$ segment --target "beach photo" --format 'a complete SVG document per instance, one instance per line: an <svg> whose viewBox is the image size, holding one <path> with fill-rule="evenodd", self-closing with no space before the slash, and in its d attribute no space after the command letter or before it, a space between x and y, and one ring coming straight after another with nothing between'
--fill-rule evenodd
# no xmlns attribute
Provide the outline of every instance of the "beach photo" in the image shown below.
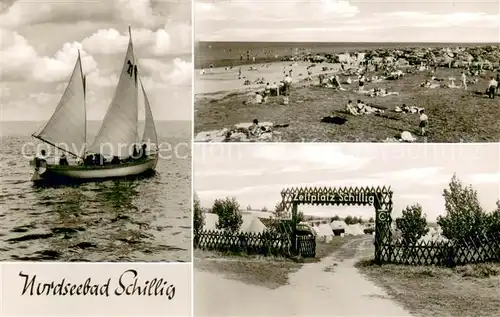
<svg viewBox="0 0 500 317"><path fill-rule="evenodd" d="M500 100L498 96L500 76L500 47L498 34L500 17L497 0L465 1L456 0L422 1L354 1L333 0L311 1L295 1L279 0L257 1L194 0L194 118L195 142L385 142L450 143L495 142L500 139Z"/></svg>
<svg viewBox="0 0 500 317"><path fill-rule="evenodd" d="M360 144L276 143L272 144L195 144L193 151L194 213L193 218L194 240L194 316L201 316L423 316L497 316L500 309L498 290L500 279L500 245L499 144Z"/></svg>
<svg viewBox="0 0 500 317"><path fill-rule="evenodd" d="M157 262L191 262L191 228L192 54L191 1L142 1L128 0L123 1L55 1L38 4L32 1L3 1L0 15L2 36L1 66L2 72L1 93L0 261Z"/></svg>

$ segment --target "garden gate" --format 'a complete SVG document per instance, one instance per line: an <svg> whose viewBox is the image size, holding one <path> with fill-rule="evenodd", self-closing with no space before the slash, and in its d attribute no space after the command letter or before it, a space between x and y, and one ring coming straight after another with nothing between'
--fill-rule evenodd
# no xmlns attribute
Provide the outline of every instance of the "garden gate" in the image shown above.
<svg viewBox="0 0 500 317"><path fill-rule="evenodd" d="M352 205L365 206L370 205L374 206L376 216L375 225L375 261L380 264L390 253L390 245L392 238L391 226L392 222L391 212L393 207L392 198L393 193L390 187L314 187L286 188L281 191L283 209L289 216L291 212L293 226L292 235L292 251L297 252L297 236L296 232L297 218L297 211L298 205L330 205L337 206Z"/></svg>

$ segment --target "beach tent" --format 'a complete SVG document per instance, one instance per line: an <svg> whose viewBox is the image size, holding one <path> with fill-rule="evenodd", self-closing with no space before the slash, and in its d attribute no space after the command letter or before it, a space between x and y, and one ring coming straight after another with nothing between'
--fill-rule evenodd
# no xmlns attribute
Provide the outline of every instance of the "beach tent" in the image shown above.
<svg viewBox="0 0 500 317"><path fill-rule="evenodd" d="M317 225L315 223L312 227L313 231L314 231L316 236L320 236L320 231Z"/></svg>
<svg viewBox="0 0 500 317"><path fill-rule="evenodd" d="M350 230L347 224L342 220L333 220L329 225L331 229L335 234L336 235L347 235L351 234Z"/></svg>
<svg viewBox="0 0 500 317"><path fill-rule="evenodd" d="M327 243L331 241L333 237L333 233L331 229L328 224L321 224L317 227L318 229L318 234L317 236L321 238L324 242L328 242Z"/></svg>
<svg viewBox="0 0 500 317"><path fill-rule="evenodd" d="M266 228L266 227L258 217L250 214L242 214L243 222L241 226L239 231L241 232L250 233L262 233Z"/></svg>
<svg viewBox="0 0 500 317"><path fill-rule="evenodd" d="M203 229L204 230L213 230L218 231L220 230L216 228L216 226L218 222L218 215L213 213L206 213L204 214L205 218L205 223Z"/></svg>
<svg viewBox="0 0 500 317"><path fill-rule="evenodd" d="M348 225L349 230L351 235L364 235L364 229L362 225L358 223L359 224L354 224Z"/></svg>

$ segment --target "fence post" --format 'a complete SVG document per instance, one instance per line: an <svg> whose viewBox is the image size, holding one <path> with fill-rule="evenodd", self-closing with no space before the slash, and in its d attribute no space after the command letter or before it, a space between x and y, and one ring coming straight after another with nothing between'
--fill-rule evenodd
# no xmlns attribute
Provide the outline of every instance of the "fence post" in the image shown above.
<svg viewBox="0 0 500 317"><path fill-rule="evenodd" d="M294 255L298 255L297 235L297 227L298 217L297 212L298 206L297 208L297 203L294 203L292 209L292 254Z"/></svg>

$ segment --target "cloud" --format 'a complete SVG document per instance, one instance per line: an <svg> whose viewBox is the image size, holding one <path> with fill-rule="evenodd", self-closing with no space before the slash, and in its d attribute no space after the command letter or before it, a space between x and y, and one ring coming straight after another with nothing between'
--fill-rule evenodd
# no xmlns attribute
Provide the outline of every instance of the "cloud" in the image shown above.
<svg viewBox="0 0 500 317"><path fill-rule="evenodd" d="M135 50L145 48L149 54L158 57L175 54L185 53L191 51L191 27L186 24L182 23L174 25L167 25L155 31L148 29L141 28L132 30L132 36ZM99 30L81 41L85 49L92 54L102 54L106 55L124 53L127 49L129 38L128 32L121 33L113 28L108 29L103 29Z"/></svg>
<svg viewBox="0 0 500 317"><path fill-rule="evenodd" d="M212 1L199 1L195 2L195 18L197 23L209 20L221 21L226 20L232 20L242 22L272 21L277 23L285 21L305 22L309 21L349 17L355 16L359 13L359 9L348 1L329 0L311 1L302 1L276 0L274 1L261 1L257 2L243 1L223 1L215 3Z"/></svg>
<svg viewBox="0 0 500 317"><path fill-rule="evenodd" d="M303 166L303 170L307 170L311 167L318 169L324 168L344 170L356 170L368 165L370 158L361 158L346 154L342 152L341 148L333 145L326 148L319 147L312 144L302 144L296 147L287 147L286 144L280 145L258 147L252 151L252 156L257 160L265 162L266 160L271 161L277 161L282 162L283 169L295 165Z"/></svg>
<svg viewBox="0 0 500 317"><path fill-rule="evenodd" d="M38 2L34 2L31 0L20 0L15 2L0 15L0 19L3 27L15 28L20 26L47 23L73 23L81 21L86 21L117 22L148 27L153 27L159 23L164 17L155 14L152 7L153 1L147 0L120 0L92 1L92 3L84 1L76 1L58 0Z"/></svg>
<svg viewBox="0 0 500 317"><path fill-rule="evenodd" d="M399 181L405 180L406 181L415 181L432 179L437 176L441 176L440 172L444 169L440 167L426 167L424 168L412 168L401 170L394 171L383 173L377 173L372 176L388 180Z"/></svg>
<svg viewBox="0 0 500 317"><path fill-rule="evenodd" d="M465 27L471 27L476 28L480 27L493 28L500 28L500 13L494 14L490 14L483 12L453 12L445 14L437 14L426 12L406 12L391 12L375 14L372 20L368 19L364 22L371 24L375 22L380 23L387 27L412 27L429 28L452 27L456 26Z"/></svg>
<svg viewBox="0 0 500 317"><path fill-rule="evenodd" d="M403 3L396 3L380 13L380 9L372 10L374 3L367 2L353 3L346 1L300 1L232 2L226 1L216 2L212 1L195 1L196 39L206 41L328 41L334 38L338 41L371 41L375 38L379 41L429 41L430 37L434 41L498 41L498 30L500 26L500 13L482 6L483 12L470 12L454 8L445 13L436 13L438 4L426 4L425 8L430 11L402 11L409 8ZM389 5L381 2L380 6Z"/></svg>
<svg viewBox="0 0 500 317"><path fill-rule="evenodd" d="M159 81L161 83L165 83L176 86L191 86L192 70L192 63L185 61L180 58L175 58L172 62L168 63L164 63L157 60L151 59L143 59L139 60L139 65L143 73L147 76L151 76L153 80Z"/></svg>
<svg viewBox="0 0 500 317"><path fill-rule="evenodd" d="M13 31L2 29L2 45L0 53L0 66L2 70L2 80L32 80L46 82L56 82L66 80L69 76L75 65L79 49L82 59L83 68L88 72L92 72L97 68L97 64L93 58L83 50L82 45L78 42L65 43L60 50L55 53L53 57L45 56L39 56L35 50L24 37Z"/></svg>
<svg viewBox="0 0 500 317"><path fill-rule="evenodd" d="M473 185L477 184L490 183L494 183L498 184L499 188L499 194L500 192L500 172L496 172L498 173L487 173L475 174L471 175L468 179Z"/></svg>

